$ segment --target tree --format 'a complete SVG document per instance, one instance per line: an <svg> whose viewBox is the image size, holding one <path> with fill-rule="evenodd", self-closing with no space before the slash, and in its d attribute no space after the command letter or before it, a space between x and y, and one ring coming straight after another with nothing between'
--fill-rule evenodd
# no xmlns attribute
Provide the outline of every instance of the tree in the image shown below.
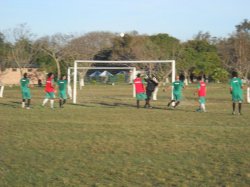
<svg viewBox="0 0 250 187"><path fill-rule="evenodd" d="M38 48L48 55L53 60L56 65L57 69L57 77L60 78L61 76L61 67L63 63L63 61L67 58L68 52L66 46L68 43L73 37L72 35L67 35L59 33L58 33L51 36L46 36L41 38L37 40L36 45L39 46Z"/></svg>
<svg viewBox="0 0 250 187"><path fill-rule="evenodd" d="M33 61L36 54L38 52L36 48L33 47L33 42L32 40L34 36L34 34L28 29L26 24L21 24L16 27L17 28L11 29L9 29L10 40L14 40L14 42L10 45L11 49L9 54L8 56L10 61L15 63L20 70L20 71L22 75L22 69L27 67L33 63L35 61Z"/></svg>
<svg viewBox="0 0 250 187"><path fill-rule="evenodd" d="M223 67L227 69L229 71L235 70L239 72L240 74L246 78L249 76L250 70L250 21L246 20L243 21L243 22L238 25L236 25L236 32L232 34L229 38L221 39L218 44L219 53L223 63Z"/></svg>

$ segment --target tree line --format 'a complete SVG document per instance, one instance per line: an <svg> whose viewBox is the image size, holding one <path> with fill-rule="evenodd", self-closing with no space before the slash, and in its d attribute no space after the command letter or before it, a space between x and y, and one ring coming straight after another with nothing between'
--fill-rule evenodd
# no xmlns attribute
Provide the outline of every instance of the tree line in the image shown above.
<svg viewBox="0 0 250 187"><path fill-rule="evenodd" d="M176 38L165 33L161 33L153 35L140 35L137 31L127 32L123 38L118 33L106 32L92 32L79 36L65 34L59 33L52 35L36 38L34 34L28 28L26 24L21 24L14 28L0 33L0 67L3 72L5 68L14 67L22 69L33 66L38 67L42 70L56 72L59 77L66 72L67 67L73 66L73 62L77 59L92 60L163 60L172 59L176 60L177 71L187 77L204 74L209 78L218 81L223 81L227 80L230 72L234 70L238 71L242 78L246 79L250 77L250 22L246 19L239 24L235 26L235 30L227 37L223 38L217 38L212 36L207 32L200 32L195 35L193 39L183 42ZM133 64L139 68L146 68L160 77L171 74L169 66L156 64Z"/></svg>

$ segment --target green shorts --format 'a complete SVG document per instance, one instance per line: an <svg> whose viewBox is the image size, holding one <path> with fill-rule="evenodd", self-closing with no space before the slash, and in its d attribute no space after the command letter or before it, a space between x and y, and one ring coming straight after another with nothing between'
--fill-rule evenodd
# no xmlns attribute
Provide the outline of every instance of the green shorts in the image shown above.
<svg viewBox="0 0 250 187"><path fill-rule="evenodd" d="M243 100L243 95L240 93L232 93L232 101L235 102L242 102Z"/></svg>
<svg viewBox="0 0 250 187"><path fill-rule="evenodd" d="M176 101L180 101L182 99L182 95L179 93L175 93L173 94L174 96L174 100Z"/></svg>
<svg viewBox="0 0 250 187"><path fill-rule="evenodd" d="M66 91L59 91L59 98L62 99L67 99L67 96Z"/></svg>
<svg viewBox="0 0 250 187"><path fill-rule="evenodd" d="M50 99L54 99L55 97L55 96L54 92L46 92L45 98Z"/></svg>
<svg viewBox="0 0 250 187"><path fill-rule="evenodd" d="M143 100L147 99L147 95L144 93L140 93L136 94L136 99L139 100Z"/></svg>
<svg viewBox="0 0 250 187"><path fill-rule="evenodd" d="M31 95L30 90L24 90L26 91L22 91L22 99L31 99Z"/></svg>
<svg viewBox="0 0 250 187"><path fill-rule="evenodd" d="M205 104L206 102L206 101L205 97L199 97L199 103L201 104Z"/></svg>

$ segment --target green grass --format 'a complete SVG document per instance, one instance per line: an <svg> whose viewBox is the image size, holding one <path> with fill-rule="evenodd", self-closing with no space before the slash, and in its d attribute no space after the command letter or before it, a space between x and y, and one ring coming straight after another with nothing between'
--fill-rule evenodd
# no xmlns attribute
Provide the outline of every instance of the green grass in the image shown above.
<svg viewBox="0 0 250 187"><path fill-rule="evenodd" d="M152 103L155 109L136 109L130 86L105 86L99 85L85 87L83 91L79 92L78 105L72 105L70 100L63 110L58 108L54 110L40 107L44 94L42 89L36 88L32 90L33 97L31 110L20 109L20 93L19 88L6 88L4 97L0 101L0 186L130 186L243 186L250 186L250 107L247 103L243 105L243 116L231 116L231 101L227 85L210 85L207 100L207 113L198 113L194 112L197 106L197 98L193 96L194 86L189 86L184 92L184 99L179 108L175 110L166 110L165 106L169 99L169 93L159 91L159 100Z"/></svg>

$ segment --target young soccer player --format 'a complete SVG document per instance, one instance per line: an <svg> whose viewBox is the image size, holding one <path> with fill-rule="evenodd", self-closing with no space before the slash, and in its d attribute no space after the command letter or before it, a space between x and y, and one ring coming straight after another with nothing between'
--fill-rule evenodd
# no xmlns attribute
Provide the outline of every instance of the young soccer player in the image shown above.
<svg viewBox="0 0 250 187"><path fill-rule="evenodd" d="M199 76L198 79L199 83L198 84L198 88L197 92L199 99L199 103L200 105L199 108L195 111L200 112L206 112L206 106L205 108L206 98L205 100L206 92L206 85L202 76Z"/></svg>
<svg viewBox="0 0 250 187"><path fill-rule="evenodd" d="M174 108L175 108L179 105L182 98L182 89L185 87L183 82L181 80L180 82L180 77L178 76L176 76L176 81L172 83L173 89L173 91L174 99L169 102L167 106L170 107L170 106L174 101L175 103Z"/></svg>
<svg viewBox="0 0 250 187"><path fill-rule="evenodd" d="M45 93L46 91L45 100L44 98L42 106L46 106L45 105L48 101L49 99L50 101L50 105L52 110L54 107L54 100L55 96L54 92L55 94L54 83L54 75L53 73L49 73L48 76L47 81L46 79Z"/></svg>
<svg viewBox="0 0 250 187"><path fill-rule="evenodd" d="M20 81L21 90L22 94L22 108L30 109L31 96L30 89L30 81L28 77L28 75L29 74L25 73L24 72L23 77Z"/></svg>
<svg viewBox="0 0 250 187"><path fill-rule="evenodd" d="M60 80L57 81L57 84L59 88L59 104L60 108L63 108L63 106L66 102L67 96L66 92L67 88L67 83L66 76L62 76Z"/></svg>
<svg viewBox="0 0 250 187"><path fill-rule="evenodd" d="M132 82L134 82L136 94L137 106L138 110L140 107L140 102L141 100L145 100L147 97L145 93L145 89L143 80L141 78L141 74L137 74L137 78L133 80L135 81Z"/></svg>
<svg viewBox="0 0 250 187"><path fill-rule="evenodd" d="M150 104L150 101L153 93L155 89L158 84L158 82L157 82L150 77L146 78L148 79L144 79L147 83L146 89L146 93L147 97L145 101L146 101L145 106L144 104L144 108L152 108Z"/></svg>
<svg viewBox="0 0 250 187"><path fill-rule="evenodd" d="M242 92L243 86L242 82L240 78L238 78L238 74L235 70L233 73L232 71L232 79L230 81L230 92L232 96L232 102L233 102L232 106L233 110L232 114L234 115L236 114L235 110L236 106L237 101L238 103L238 110L240 115L242 115L241 108L242 110L243 94L243 90Z"/></svg>

